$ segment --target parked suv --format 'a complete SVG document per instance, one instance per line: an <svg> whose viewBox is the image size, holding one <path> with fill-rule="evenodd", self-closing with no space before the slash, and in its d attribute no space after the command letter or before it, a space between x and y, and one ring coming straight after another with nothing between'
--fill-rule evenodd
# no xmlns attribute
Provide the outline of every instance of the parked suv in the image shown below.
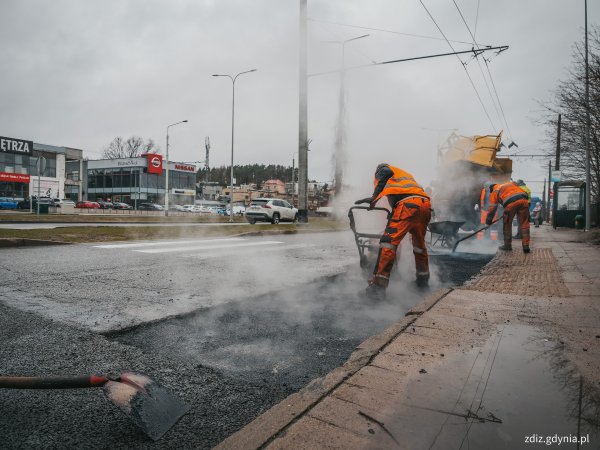
<svg viewBox="0 0 600 450"><path fill-rule="evenodd" d="M275 224L279 223L281 221L297 221L298 210L285 200L270 198L257 198L252 200L250 206L246 209L245 213L247 221L251 224L253 224L257 221L266 221Z"/></svg>

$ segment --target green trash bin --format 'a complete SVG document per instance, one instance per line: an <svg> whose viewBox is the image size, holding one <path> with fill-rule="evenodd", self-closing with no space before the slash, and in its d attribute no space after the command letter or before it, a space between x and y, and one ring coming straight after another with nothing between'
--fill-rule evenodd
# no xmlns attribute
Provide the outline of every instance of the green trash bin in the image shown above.
<svg viewBox="0 0 600 450"><path fill-rule="evenodd" d="M584 227L585 223L585 219L583 215L576 215L575 218L575 228L580 230L585 228Z"/></svg>
<svg viewBox="0 0 600 450"><path fill-rule="evenodd" d="M39 207L39 213L42 214L48 214L49 212L49 204L40 204Z"/></svg>

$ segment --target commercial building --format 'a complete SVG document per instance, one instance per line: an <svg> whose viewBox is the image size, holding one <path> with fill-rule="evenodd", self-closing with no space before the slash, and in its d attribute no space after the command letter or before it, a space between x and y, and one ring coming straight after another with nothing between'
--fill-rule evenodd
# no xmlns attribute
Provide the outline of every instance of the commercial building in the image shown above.
<svg viewBox="0 0 600 450"><path fill-rule="evenodd" d="M84 182L87 186L87 200L104 200L128 203L137 206L137 202L164 204L165 196L165 182L166 176L163 164L162 155L149 153L139 157L131 158L92 160L87 161L87 168ZM169 182L170 192L169 203L174 205L193 204L196 194L196 165L174 162L169 162Z"/></svg>
<svg viewBox="0 0 600 450"><path fill-rule="evenodd" d="M74 200L81 200L84 191L80 175L83 167L83 151L78 149L35 143L33 141L6 137L0 137L0 197L8 197L20 200L26 199L31 195L36 195L58 198L70 198Z"/></svg>

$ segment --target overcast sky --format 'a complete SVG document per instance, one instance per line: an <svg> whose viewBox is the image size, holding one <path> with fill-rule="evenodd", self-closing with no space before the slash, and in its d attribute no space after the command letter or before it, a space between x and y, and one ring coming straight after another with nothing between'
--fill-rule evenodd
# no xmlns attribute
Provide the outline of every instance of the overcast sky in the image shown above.
<svg viewBox="0 0 600 450"><path fill-rule="evenodd" d="M164 151L167 125L186 119L190 122L170 128L170 159L189 162L204 159L204 137L211 136L211 166L230 164L231 110L231 80L211 77L213 73L233 74L255 68L257 72L241 76L236 83L235 163L291 164L298 145L298 0L1 0L0 57L2 64L0 91L0 135L83 149L89 159L99 158L104 147L116 136L152 138ZM539 101L548 100L559 79L565 78L573 43L583 37L584 0L455 0L478 44L511 47L501 54L487 53L488 64L504 115L491 99L496 96L488 78L488 89L476 60L462 57L478 93L473 87L456 56L351 70L347 75L347 141L349 164L345 182L365 186L365 194L370 194L372 171L380 161L406 168L425 185L433 178L438 144L454 129L462 135L504 133L506 142L516 141L523 153L542 153L544 130L533 123L540 115ZM340 68L341 47L324 41L339 41L366 34L371 35L346 45L346 66L352 66L452 51L419 0L308 0L309 74ZM331 181L339 80L338 73L309 78L309 178ZM471 49L472 38L452 0L422 0L456 51ZM514 177L531 181L534 192L541 192L548 161L516 159ZM589 26L600 23L600 2L588 1Z"/></svg>

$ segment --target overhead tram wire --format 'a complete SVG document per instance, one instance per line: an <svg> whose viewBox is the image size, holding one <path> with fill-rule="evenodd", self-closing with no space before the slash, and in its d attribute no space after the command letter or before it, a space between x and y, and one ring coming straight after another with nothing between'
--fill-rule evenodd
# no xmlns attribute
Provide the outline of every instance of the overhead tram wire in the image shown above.
<svg viewBox="0 0 600 450"><path fill-rule="evenodd" d="M487 70L496 98L499 107L502 114L502 118L505 126L508 132L510 138L513 140L513 137L504 112L491 72L487 61L485 57L482 57L483 60L486 66ZM474 35L471 31L467 23L465 18L455 0L452 0L471 37L473 41L473 45L480 47L477 43ZM476 54L476 59L482 73L486 86L489 92L489 87L481 68L481 64L479 63L479 59ZM495 108L498 115L499 116L496 106L495 102L493 102ZM479 8L479 1L478 3L478 10ZM478 12L477 15L478 18ZM490 94L491 97L491 91Z"/></svg>
<svg viewBox="0 0 600 450"><path fill-rule="evenodd" d="M391 64L395 63L426 59L445 56L449 56L461 54L478 54L487 51L491 51L496 50L498 54L508 49L508 46L499 46L495 47L488 47L477 50L474 49L456 52L450 52L446 53L414 57L400 59L387 61L378 62L371 64L366 64L348 67L345 69L346 71L356 69ZM340 68L335 70L333 70L309 74L308 77L312 77L336 73L340 72Z"/></svg>
<svg viewBox="0 0 600 450"><path fill-rule="evenodd" d="M458 55L456 56L464 70L479 101L491 125L493 130L496 130L496 127L493 122L486 108L476 87L465 65ZM435 20L432 15L424 4L423 0L419 0L423 7L450 47L454 53L457 53L452 45Z"/></svg>
<svg viewBox="0 0 600 450"><path fill-rule="evenodd" d="M491 89L487 80L480 61L477 54L474 57L479 69L494 108L499 121L502 123L502 118L495 99ZM479 49L479 45L476 41L474 35L471 31L462 13L455 0L452 0L456 8L472 39L472 46ZM504 121L504 122L506 126L506 121Z"/></svg>
<svg viewBox="0 0 600 450"><path fill-rule="evenodd" d="M402 32L377 28L347 24L336 22L317 19L309 18L308 21L319 23L329 24L359 29L399 35L426 39L443 41L445 39L439 37L422 35ZM464 41L452 40L451 42L463 44L472 45L472 43Z"/></svg>

